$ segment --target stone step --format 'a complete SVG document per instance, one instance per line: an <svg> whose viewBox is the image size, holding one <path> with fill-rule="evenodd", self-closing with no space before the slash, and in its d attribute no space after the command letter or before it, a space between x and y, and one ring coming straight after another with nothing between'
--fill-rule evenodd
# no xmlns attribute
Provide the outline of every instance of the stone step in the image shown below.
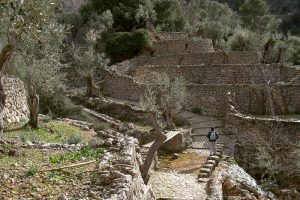
<svg viewBox="0 0 300 200"><path fill-rule="evenodd" d="M198 178L198 182L203 183L207 183L209 180L209 178Z"/></svg>
<svg viewBox="0 0 300 200"><path fill-rule="evenodd" d="M207 160L206 163L209 164L216 165L218 163L214 160Z"/></svg>
<svg viewBox="0 0 300 200"><path fill-rule="evenodd" d="M202 168L204 167L200 168L200 173L208 173L210 175L212 171L210 170L212 169L206 168Z"/></svg>
<svg viewBox="0 0 300 200"><path fill-rule="evenodd" d="M219 162L220 158L219 156L213 155L208 158L216 161L217 164Z"/></svg>
<svg viewBox="0 0 300 200"><path fill-rule="evenodd" d="M218 152L217 150L216 155L216 157L217 155L220 159L222 155L222 152Z"/></svg>
<svg viewBox="0 0 300 200"><path fill-rule="evenodd" d="M198 176L198 178L207 178L211 175L208 173L199 173Z"/></svg>
<svg viewBox="0 0 300 200"><path fill-rule="evenodd" d="M215 165L213 164L205 164L201 167L209 169L213 171L215 167Z"/></svg>

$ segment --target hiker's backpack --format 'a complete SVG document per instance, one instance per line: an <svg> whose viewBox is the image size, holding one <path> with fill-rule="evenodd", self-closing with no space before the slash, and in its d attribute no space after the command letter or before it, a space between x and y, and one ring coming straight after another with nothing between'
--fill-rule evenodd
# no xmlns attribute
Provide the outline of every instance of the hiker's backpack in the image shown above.
<svg viewBox="0 0 300 200"><path fill-rule="evenodd" d="M210 138L210 141L215 141L217 138L217 134L214 130L213 132L211 132L210 136L209 140Z"/></svg>

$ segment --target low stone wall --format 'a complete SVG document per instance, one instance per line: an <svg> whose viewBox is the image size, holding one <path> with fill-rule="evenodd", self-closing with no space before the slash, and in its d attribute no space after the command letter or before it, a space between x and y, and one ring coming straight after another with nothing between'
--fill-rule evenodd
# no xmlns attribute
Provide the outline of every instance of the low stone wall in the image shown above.
<svg viewBox="0 0 300 200"><path fill-rule="evenodd" d="M212 52L214 51L213 47L212 42L211 40L204 40L206 39L199 40L179 39L175 39L177 40L167 40L155 43L154 44L154 54L155 56L160 55L175 54L194 53Z"/></svg>
<svg viewBox="0 0 300 200"><path fill-rule="evenodd" d="M4 117L3 119L4 121L4 126L6 127L12 124L21 122L22 121L26 121L28 120L29 112L27 101L26 94L23 82L20 80L16 78L7 77L3 77L2 81L4 89L6 96L6 102L3 113Z"/></svg>
<svg viewBox="0 0 300 200"><path fill-rule="evenodd" d="M266 79L271 81L271 83L286 81L291 79L297 75L300 71L294 67L290 67L279 64L266 65L260 64L240 64L236 65L233 64L229 65L197 65L177 66L179 65L163 66L159 65L157 66L139 66L129 70L127 73L138 79L151 78L151 72L155 72L159 74L164 73L168 74L171 79L181 76L190 82L194 83L203 84L264 84L265 82L263 74L262 69L264 70L266 75Z"/></svg>
<svg viewBox="0 0 300 200"><path fill-rule="evenodd" d="M234 156L239 165L259 179L264 172L266 172L266 168L258 164L259 163L258 159L260 154L259 150L266 147L264 155L268 157L271 163L275 166L273 172L279 186L279 189L290 189L294 188L300 191L300 169L298 165L299 157L298 149L297 147L300 134L300 122L299 117L294 116L279 118L281 117L254 117L237 113L228 115L228 124L233 127L237 134L237 143L235 147L235 152ZM273 155L277 155L275 160ZM269 155L270 149L272 153ZM276 187L275 191L279 191ZM292 199L299 199L297 198L289 198Z"/></svg>
<svg viewBox="0 0 300 200"><path fill-rule="evenodd" d="M105 141L104 144L108 149L104 155L101 159L99 164L100 168L95 177L95 181L98 186L100 186L100 199L115 200L154 200L155 198L154 194L149 186L145 185L141 175L140 168L142 162L141 155L138 153L140 149L139 148L138 142L136 138L125 136L112 130L109 130L105 132L98 132L99 136Z"/></svg>

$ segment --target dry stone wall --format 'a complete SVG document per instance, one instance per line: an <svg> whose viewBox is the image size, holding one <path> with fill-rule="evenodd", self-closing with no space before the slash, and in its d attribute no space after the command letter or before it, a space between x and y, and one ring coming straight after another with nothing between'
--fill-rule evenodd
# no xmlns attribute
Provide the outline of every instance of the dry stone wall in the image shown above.
<svg viewBox="0 0 300 200"><path fill-rule="evenodd" d="M265 86L266 85L260 84L187 84L187 99L185 107L191 109L196 107L201 108L204 114L215 116L222 116L226 115L227 93L230 92L235 93L235 101L237 109L244 113L261 114L266 114L266 106L267 98ZM138 83L132 78L128 76L123 76L108 74L105 77L106 86L105 86L109 96L123 100L135 101L135 102L139 101L143 93L143 85ZM276 112L277 114L296 113L300 113L300 89L299 85L283 85L280 84L271 86Z"/></svg>
<svg viewBox="0 0 300 200"><path fill-rule="evenodd" d="M203 84L261 84L265 83L261 68L268 72L266 78L273 83L287 81L296 76L297 72L300 72L296 68L292 67L284 67L278 64L271 65L253 64L233 64L229 65L180 65L164 66L160 65L156 66L140 66L132 69L127 73L140 80L146 78L151 78L150 74L153 72L159 73L157 74L166 73L172 79L181 76L190 82L194 83Z"/></svg>
<svg viewBox="0 0 300 200"><path fill-rule="evenodd" d="M211 40L196 40L196 41L185 39L179 39L175 40L167 40L155 43L154 44L154 54L155 56L159 55L174 54L195 53L212 52L214 51L213 46Z"/></svg>
<svg viewBox="0 0 300 200"><path fill-rule="evenodd" d="M104 88L104 89L108 96L118 99L122 100L135 101L139 101L140 97L141 95L142 97L143 90L141 85L137 83L134 79L128 76L123 76L111 73L107 71L106 70L106 74L105 71L103 77L105 83Z"/></svg>
<svg viewBox="0 0 300 200"><path fill-rule="evenodd" d="M244 65L251 64L259 64L261 55L257 52L227 52L228 60L225 59L222 52L208 52L204 53L193 53L168 55L154 56L155 57L147 56L140 56L128 61L122 62L110 67L114 70L119 74L126 74L135 70L135 68L138 68L150 66L167 66L190 65L220 65L225 63L228 64L240 64Z"/></svg>
<svg viewBox="0 0 300 200"><path fill-rule="evenodd" d="M261 114L266 114L267 100L266 90L264 85L200 85L196 84L187 86L188 92L187 100L188 104L187 105L189 109L195 107L200 107L204 114L216 116L224 116L226 113L227 97L227 93L230 92L235 93L235 100L236 108L243 113ZM300 89L299 85L271 85L275 108L276 114L299 113L300 111Z"/></svg>
<svg viewBox="0 0 300 200"><path fill-rule="evenodd" d="M5 127L6 127L11 124L17 123L28 120L29 110L28 108L26 94L23 82L20 80L16 78L8 77L3 77L2 81L4 89L6 95L6 102L3 113L4 117L4 123Z"/></svg>

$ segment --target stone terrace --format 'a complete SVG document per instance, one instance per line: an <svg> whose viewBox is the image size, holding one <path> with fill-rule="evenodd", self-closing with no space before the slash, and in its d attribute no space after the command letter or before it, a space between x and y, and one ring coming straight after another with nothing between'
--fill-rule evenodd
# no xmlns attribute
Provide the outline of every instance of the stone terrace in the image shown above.
<svg viewBox="0 0 300 200"><path fill-rule="evenodd" d="M298 82L288 83L290 80L294 79L299 72L299 68L280 64L260 64L261 52L255 52L240 51L232 52L213 52L209 40L200 40L184 39L184 34L176 33L173 40L170 32L166 40L157 42L154 49L154 56L140 56L128 61L112 66L113 73L105 74L106 88L111 97L126 100L135 101L137 102L142 94L143 86L140 81L146 78L151 78L152 72L162 73L165 72L173 79L179 76L183 76L187 81L187 90L188 92L186 108L189 109L196 107L200 108L204 114L215 116L224 116L226 113L227 97L227 93L231 92L236 94L235 102L237 107L241 112L257 114L266 114L266 104L267 98L266 87L266 83L270 84L277 114L297 113L300 112L300 88Z"/></svg>

